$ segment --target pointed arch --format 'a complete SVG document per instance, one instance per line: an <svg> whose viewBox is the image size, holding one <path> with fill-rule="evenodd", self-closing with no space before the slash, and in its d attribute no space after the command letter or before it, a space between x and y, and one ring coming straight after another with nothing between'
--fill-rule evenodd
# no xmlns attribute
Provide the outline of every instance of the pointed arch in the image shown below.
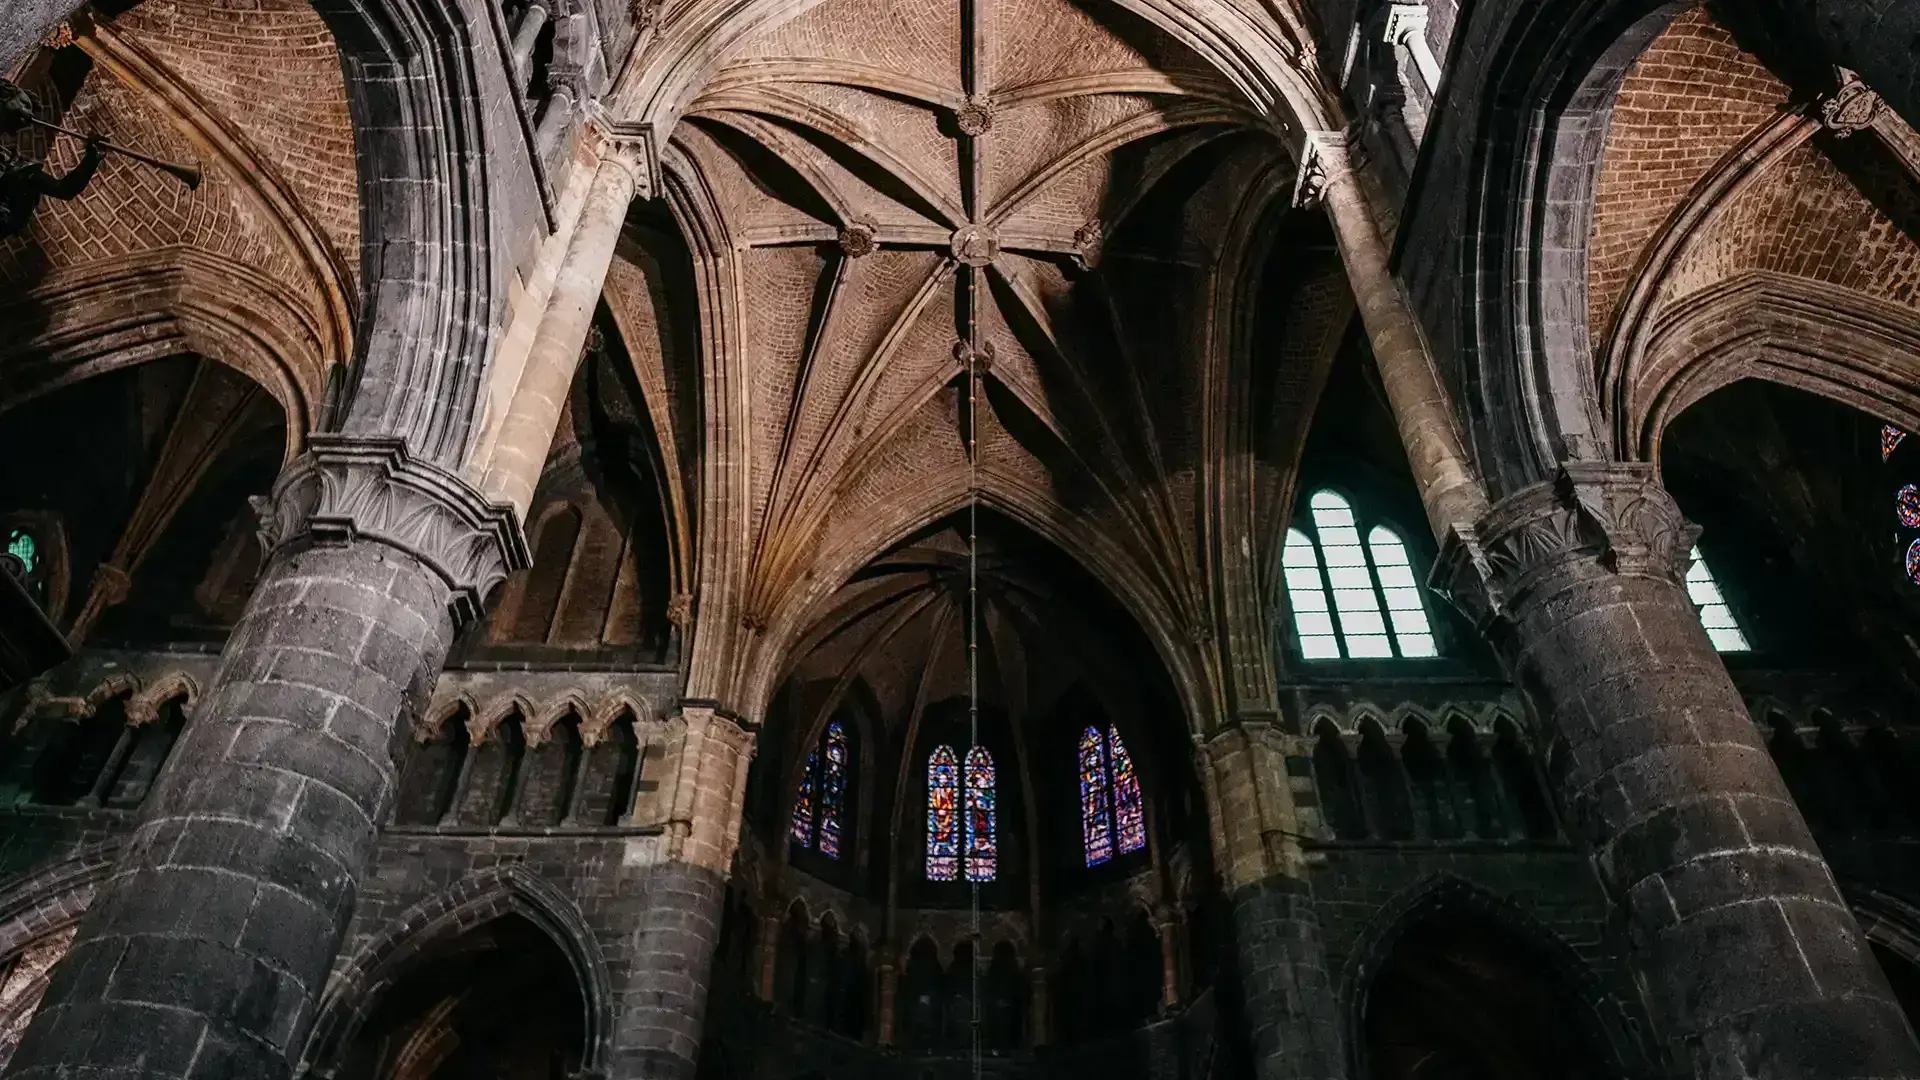
<svg viewBox="0 0 1920 1080"><path fill-rule="evenodd" d="M926 870L928 881L953 881L957 875L959 867L959 786L958 763L950 746L940 745L929 755L927 770L927 811Z"/></svg>
<svg viewBox="0 0 1920 1080"><path fill-rule="evenodd" d="M966 858L966 877L972 882L989 882L995 880L997 868L996 800L997 796L994 766L990 752L983 746L975 746L968 753L965 760Z"/></svg>
<svg viewBox="0 0 1920 1080"><path fill-rule="evenodd" d="M1079 745L1080 790L1086 865L1090 867L1106 863L1113 855L1112 826L1109 802L1107 768L1101 733L1097 727L1088 726L1082 734Z"/></svg>
<svg viewBox="0 0 1920 1080"><path fill-rule="evenodd" d="M852 746L842 721L835 719L827 724L808 759L794 803L790 833L792 841L804 848L814 849L831 858L839 859L846 834L847 814L846 799L849 777L854 766Z"/></svg>
<svg viewBox="0 0 1920 1080"><path fill-rule="evenodd" d="M1115 840L1118 854L1124 855L1140 850L1146 846L1145 816L1138 776L1116 726L1110 725L1107 732L1109 775L1113 805Z"/></svg>

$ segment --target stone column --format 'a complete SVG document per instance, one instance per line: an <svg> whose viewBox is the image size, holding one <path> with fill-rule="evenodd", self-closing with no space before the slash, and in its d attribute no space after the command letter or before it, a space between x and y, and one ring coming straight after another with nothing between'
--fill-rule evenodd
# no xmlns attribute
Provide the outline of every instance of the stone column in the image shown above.
<svg viewBox="0 0 1920 1080"><path fill-rule="evenodd" d="M1170 1011L1179 1005L1179 979L1178 920L1170 913L1166 913L1155 925L1160 945L1163 971L1161 1004L1164 1011Z"/></svg>
<svg viewBox="0 0 1920 1080"><path fill-rule="evenodd" d="M756 985L757 994L761 999L769 1002L773 1002L779 949L779 940L783 926L781 917L776 913L763 917L759 964Z"/></svg>
<svg viewBox="0 0 1920 1080"><path fill-rule="evenodd" d="M1410 467L1435 534L1443 536L1451 525L1476 522L1486 508L1486 497L1456 428L1450 399L1432 363L1416 317L1400 283L1390 272L1388 246L1351 169L1346 136L1340 132L1309 132L1304 143L1295 200L1297 205L1323 205L1333 230Z"/></svg>
<svg viewBox="0 0 1920 1080"><path fill-rule="evenodd" d="M1048 969L1042 964L1035 964L1030 971L1031 1010L1030 1025L1031 1036L1030 1045L1036 1048L1049 1044L1050 1020L1048 984Z"/></svg>
<svg viewBox="0 0 1920 1080"><path fill-rule="evenodd" d="M1542 726L1544 761L1569 830L1585 840L1606 891L1622 909L1632 938L1634 963L1660 1033L1698 1077L1920 1077L1920 1052L1804 822L1683 589L1684 569L1695 532L1657 482L1651 465L1569 465L1553 481L1520 491L1497 504L1481 523L1449 538L1434 579L1493 639Z"/></svg>
<svg viewBox="0 0 1920 1080"><path fill-rule="evenodd" d="M739 723L708 705L687 704L669 726L666 803L669 817L656 862L644 877L645 900L630 938L629 961L615 988L619 1006L610 1075L654 1080L690 1080L695 1074L714 951L718 938L727 881L737 844L746 777L754 749L754 735Z"/></svg>
<svg viewBox="0 0 1920 1080"><path fill-rule="evenodd" d="M408 719L426 702L457 628L477 615L486 591L527 560L514 520L451 474L412 459L400 440L320 435L276 483L261 529L270 551L261 581L224 649L222 663L149 799L112 876L102 885L11 1064L10 1078L286 1078L306 1036L395 787L395 756L404 746Z"/></svg>
<svg viewBox="0 0 1920 1080"><path fill-rule="evenodd" d="M1336 1080L1346 1073L1317 914L1305 874L1305 860L1296 838L1300 834L1286 762L1286 736L1268 719L1242 718L1219 729L1198 745L1216 861L1224 877L1232 923L1233 947L1227 954L1236 958L1257 1080Z"/></svg>
<svg viewBox="0 0 1920 1080"><path fill-rule="evenodd" d="M601 155L516 384L497 425L490 422L483 449L484 465L476 471L478 488L490 497L510 504L524 517L542 471L583 352L610 265L632 200L643 188L639 144L628 138L602 135Z"/></svg>
<svg viewBox="0 0 1920 1080"><path fill-rule="evenodd" d="M878 969L877 992L877 1044L882 1047L893 1046L898 982L898 970L895 964L889 961L880 965Z"/></svg>

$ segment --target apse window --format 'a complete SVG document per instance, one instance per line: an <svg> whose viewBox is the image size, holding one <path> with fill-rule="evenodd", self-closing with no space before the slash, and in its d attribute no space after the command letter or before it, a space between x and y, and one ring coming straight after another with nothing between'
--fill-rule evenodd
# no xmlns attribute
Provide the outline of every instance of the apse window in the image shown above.
<svg viewBox="0 0 1920 1080"><path fill-rule="evenodd" d="M1332 491L1315 491L1309 501L1310 528L1295 527L1288 531L1282 561L1284 578L1302 656L1307 660L1413 658L1437 657L1437 645L1404 541L1390 528L1375 524L1361 541L1361 526L1348 500Z"/></svg>
<svg viewBox="0 0 1920 1080"><path fill-rule="evenodd" d="M1750 646L1699 549L1696 545L1689 553L1693 561L1685 579L1686 588L1707 633L1717 651L1726 653L1750 651Z"/></svg>
<svg viewBox="0 0 1920 1080"><path fill-rule="evenodd" d="M927 771L927 878L932 881L954 881L961 877L974 882L994 881L997 868L995 771L990 753L983 747L973 747L967 754L963 766L951 748L942 744L929 755Z"/></svg>
<svg viewBox="0 0 1920 1080"><path fill-rule="evenodd" d="M1084 731L1079 744L1078 761L1086 866L1099 866L1117 855L1124 855L1143 849L1147 842L1138 776L1116 727L1110 727L1104 732L1090 725Z"/></svg>
<svg viewBox="0 0 1920 1080"><path fill-rule="evenodd" d="M808 761L795 802L791 832L792 841L804 849L814 849L831 858L838 858L841 852L845 795L851 762L847 736L840 721L829 722Z"/></svg>

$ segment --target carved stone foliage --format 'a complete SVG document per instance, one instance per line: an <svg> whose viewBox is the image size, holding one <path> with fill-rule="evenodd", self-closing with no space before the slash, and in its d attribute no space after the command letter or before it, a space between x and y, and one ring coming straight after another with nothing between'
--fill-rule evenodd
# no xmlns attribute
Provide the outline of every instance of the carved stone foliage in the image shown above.
<svg viewBox="0 0 1920 1080"><path fill-rule="evenodd" d="M1527 488L1500 502L1474 527L1456 530L1446 540L1431 583L1481 627L1507 616L1515 606L1526 602L1543 582L1585 562L1598 572L1664 578L1679 584L1689 564L1689 552L1700 529L1685 520L1676 504L1659 484L1654 466L1644 463L1565 463L1554 480Z"/></svg>
<svg viewBox="0 0 1920 1080"><path fill-rule="evenodd" d="M525 541L509 507L486 503L479 492L449 471L413 458L399 437L312 436L309 450L282 474L269 498L255 498L254 504L261 517L260 538L269 556L283 546L300 542L341 545L362 541L381 543L418 559L447 582L455 624L463 627L481 615L486 595L510 573L531 564Z"/></svg>

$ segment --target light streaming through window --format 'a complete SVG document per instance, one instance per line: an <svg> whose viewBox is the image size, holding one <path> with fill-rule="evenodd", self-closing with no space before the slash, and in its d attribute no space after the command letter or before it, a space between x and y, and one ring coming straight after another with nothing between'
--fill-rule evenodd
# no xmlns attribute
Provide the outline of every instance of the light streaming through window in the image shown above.
<svg viewBox="0 0 1920 1080"><path fill-rule="evenodd" d="M1689 552L1693 561L1685 580L1687 591L1715 648L1722 653L1750 651L1750 646L1719 589L1697 546Z"/></svg>
<svg viewBox="0 0 1920 1080"><path fill-rule="evenodd" d="M1282 557L1283 574L1302 656L1309 660L1349 658L1424 658L1438 655L1437 645L1405 544L1390 528L1373 526L1362 546L1358 522L1348 501L1329 490L1313 493L1308 506L1315 536L1299 528L1289 529Z"/></svg>

